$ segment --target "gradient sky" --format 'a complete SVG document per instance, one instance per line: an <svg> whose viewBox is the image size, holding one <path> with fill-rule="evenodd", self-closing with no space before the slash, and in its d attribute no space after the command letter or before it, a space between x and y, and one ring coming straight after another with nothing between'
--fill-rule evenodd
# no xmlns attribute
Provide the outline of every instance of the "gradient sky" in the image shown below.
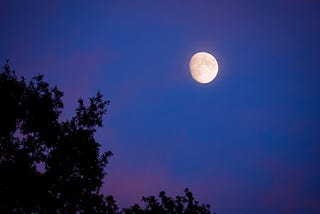
<svg viewBox="0 0 320 214"><path fill-rule="evenodd" d="M45 80L64 91L65 110L62 119L71 117L78 98L89 98L100 90L111 102L104 120L104 127L96 133L104 151L111 150L114 154L107 168L108 175L103 188L104 193L114 195L121 207L139 202L142 195L156 194L163 189L171 196L182 194L185 187L189 187L199 201L212 204L217 213L235 213L239 214L258 213L320 213L320 2L315 0L225 1L204 0L184 1L169 0L153 1L33 1L0 0L0 60L3 64L7 58L18 75L23 75L29 79L38 73L45 74ZM204 85L198 84L191 78L188 67L191 56L198 51L208 51L218 59L219 73L214 82Z"/></svg>

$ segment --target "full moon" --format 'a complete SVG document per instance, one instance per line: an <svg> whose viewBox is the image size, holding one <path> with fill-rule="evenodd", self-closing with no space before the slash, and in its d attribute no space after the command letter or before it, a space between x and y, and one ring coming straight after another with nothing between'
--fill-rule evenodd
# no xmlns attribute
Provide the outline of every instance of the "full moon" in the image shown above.
<svg viewBox="0 0 320 214"><path fill-rule="evenodd" d="M204 52L199 52L195 54L194 54L191 59L189 64L190 70L190 72L193 78L194 79L198 82L204 84L211 82L217 76L218 70L218 65L217 61L214 56L208 53Z"/></svg>

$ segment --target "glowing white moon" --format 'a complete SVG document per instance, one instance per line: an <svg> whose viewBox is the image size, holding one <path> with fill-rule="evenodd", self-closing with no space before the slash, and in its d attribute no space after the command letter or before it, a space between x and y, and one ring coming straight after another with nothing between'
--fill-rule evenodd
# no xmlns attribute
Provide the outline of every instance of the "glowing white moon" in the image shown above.
<svg viewBox="0 0 320 214"><path fill-rule="evenodd" d="M193 78L194 79L198 82L203 84L211 82L217 75L218 73L218 65L217 61L214 56L208 53L204 52L199 52L195 54L194 54L191 59L189 64L190 70L190 72Z"/></svg>

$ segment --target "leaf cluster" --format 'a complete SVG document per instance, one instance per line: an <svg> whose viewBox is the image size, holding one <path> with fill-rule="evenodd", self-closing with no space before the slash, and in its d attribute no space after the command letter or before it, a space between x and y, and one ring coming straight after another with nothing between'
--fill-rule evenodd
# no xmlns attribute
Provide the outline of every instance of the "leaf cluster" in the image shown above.
<svg viewBox="0 0 320 214"><path fill-rule="evenodd" d="M164 191L160 191L158 198L154 196L142 197L142 201L144 202L144 207L140 207L140 205L136 204L127 209L123 209L120 213L125 214L196 214L210 214L210 204L201 204L195 200L192 193L186 188L184 192L186 194L183 196L176 196L176 198L168 197Z"/></svg>
<svg viewBox="0 0 320 214"><path fill-rule="evenodd" d="M85 105L81 98L75 114L69 121L59 121L63 106L62 98L63 94L57 87L50 88L48 83L43 80L43 76L38 75L28 82L23 78L19 80L7 63L0 74L0 206L0 213L29 213L33 212L42 213L67 213L84 212L105 213L106 205L106 199L100 191L105 174L104 169L112 153L110 151L100 154L100 144L95 140L94 135L96 128L102 126L102 118L110 101L104 101L101 92L89 100L89 105Z"/></svg>

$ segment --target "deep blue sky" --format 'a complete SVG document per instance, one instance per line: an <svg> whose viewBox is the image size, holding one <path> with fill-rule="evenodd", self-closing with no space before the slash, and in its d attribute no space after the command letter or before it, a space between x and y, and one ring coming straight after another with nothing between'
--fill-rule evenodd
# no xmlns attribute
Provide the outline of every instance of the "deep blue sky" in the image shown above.
<svg viewBox="0 0 320 214"><path fill-rule="evenodd" d="M320 213L320 11L320 2L315 0L225 1L177 1L173 0L147 1L19 1L0 0L0 59L3 64L8 57L17 74L30 78L38 73L44 74L47 81L64 91L65 108L63 118L70 118L79 97L88 98L100 90L111 103L104 121L104 127L96 133L103 150L112 150L114 154L107 169L108 174L103 190L107 194L113 194L121 206L127 206L139 201L142 195L156 194L163 189L171 195L182 194L184 187L188 187L201 202L210 203L218 213ZM197 83L191 78L188 67L191 56L198 51L208 51L217 58L219 65L218 77L210 84L202 85Z"/></svg>

